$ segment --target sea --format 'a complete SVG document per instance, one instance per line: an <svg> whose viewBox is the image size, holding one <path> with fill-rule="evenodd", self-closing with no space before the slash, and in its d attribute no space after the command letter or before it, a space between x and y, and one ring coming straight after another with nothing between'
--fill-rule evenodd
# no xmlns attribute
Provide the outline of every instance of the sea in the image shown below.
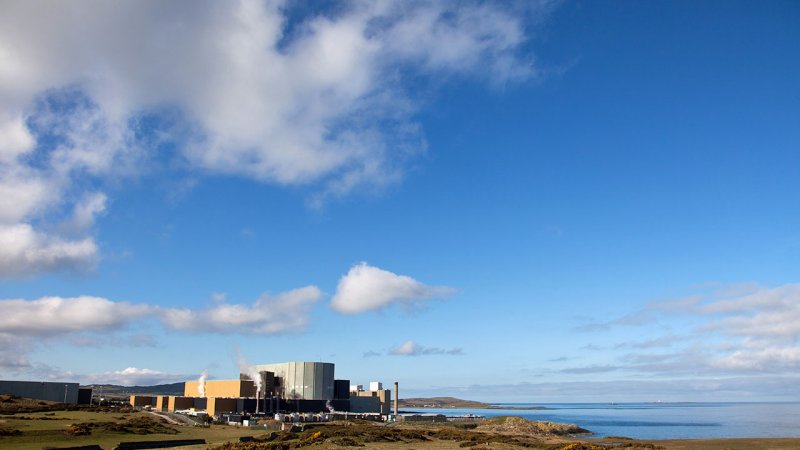
<svg viewBox="0 0 800 450"><path fill-rule="evenodd" d="M445 409L429 408L412 410L421 413L438 413L450 416L457 416L471 414L486 417L514 415L531 420L536 420L575 424L593 432L593 437L622 436L638 439L678 439L800 437L800 403L658 403L565 403L531 404L514 403L494 404L498 409L449 408ZM542 407L546 409L519 409L527 407Z"/></svg>

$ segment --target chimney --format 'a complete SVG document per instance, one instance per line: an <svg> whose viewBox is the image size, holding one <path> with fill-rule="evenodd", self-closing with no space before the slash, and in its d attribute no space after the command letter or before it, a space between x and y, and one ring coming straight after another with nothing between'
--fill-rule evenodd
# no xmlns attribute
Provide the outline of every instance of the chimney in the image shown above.
<svg viewBox="0 0 800 450"><path fill-rule="evenodd" d="M394 386L394 414L397 418L399 412L398 408L399 396L399 383L395 381Z"/></svg>

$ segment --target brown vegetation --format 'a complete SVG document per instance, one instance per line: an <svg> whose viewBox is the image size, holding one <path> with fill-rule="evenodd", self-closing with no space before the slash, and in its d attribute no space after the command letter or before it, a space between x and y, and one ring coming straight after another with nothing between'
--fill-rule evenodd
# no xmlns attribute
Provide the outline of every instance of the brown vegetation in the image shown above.
<svg viewBox="0 0 800 450"><path fill-rule="evenodd" d="M17 429L2 425L0 425L0 437L7 436L13 436L20 435L21 431Z"/></svg>
<svg viewBox="0 0 800 450"><path fill-rule="evenodd" d="M126 434L137 434L141 435L150 434L178 434L180 431L164 424L168 423L162 419L158 419L146 416L138 416L123 422L83 422L70 425L65 431L66 435L79 436L91 434L93 430L98 430Z"/></svg>
<svg viewBox="0 0 800 450"><path fill-rule="evenodd" d="M331 445L346 447L369 447L376 443L399 443L408 444L414 448L437 448L437 442L450 441L458 443L458 447L474 450L480 450L484 448L502 448L513 447L549 450L606 450L610 448L651 449L661 448L648 443L630 442L600 445L591 443L545 441L555 436L561 436L564 430L576 431L574 426L559 427L549 423L545 425L516 418L501 418L476 427L462 424L417 424L411 425L401 424L385 425L369 423L346 423L314 425L298 432L286 431L274 432L252 438L247 438L246 442L228 443L215 447L214 450L293 450L311 446L326 448ZM491 431L492 427L496 427L501 432Z"/></svg>
<svg viewBox="0 0 800 450"><path fill-rule="evenodd" d="M9 415L23 413L48 412L57 411L85 411L106 412L127 413L134 412L133 408L127 407L101 406L93 405L84 405L44 401L7 395L0 395L0 414L5 415Z"/></svg>

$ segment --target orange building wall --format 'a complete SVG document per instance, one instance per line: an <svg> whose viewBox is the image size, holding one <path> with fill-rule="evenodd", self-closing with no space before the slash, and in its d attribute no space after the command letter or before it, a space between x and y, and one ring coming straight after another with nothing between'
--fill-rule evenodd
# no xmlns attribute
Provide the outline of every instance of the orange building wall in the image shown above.
<svg viewBox="0 0 800 450"><path fill-rule="evenodd" d="M243 397L256 397L256 391L255 384L251 381L243 380L211 380L205 382L205 398L220 397L228 397L232 398ZM197 381L186 381L185 386L184 395L187 397L195 397L200 396Z"/></svg>
<svg viewBox="0 0 800 450"><path fill-rule="evenodd" d="M208 415L215 416L221 413L228 412L237 412L237 398L208 398L208 401L206 411Z"/></svg>
<svg viewBox="0 0 800 450"><path fill-rule="evenodd" d="M130 402L131 406L135 407L154 406L155 404L155 397L151 396L131 395L130 398Z"/></svg>
<svg viewBox="0 0 800 450"><path fill-rule="evenodd" d="M176 410L180 410L189 409L194 407L194 398L190 397L182 397L170 396L168 402L168 411L173 412Z"/></svg>
<svg viewBox="0 0 800 450"><path fill-rule="evenodd" d="M157 396L156 399L156 410L161 411L166 411L168 406L168 396Z"/></svg>

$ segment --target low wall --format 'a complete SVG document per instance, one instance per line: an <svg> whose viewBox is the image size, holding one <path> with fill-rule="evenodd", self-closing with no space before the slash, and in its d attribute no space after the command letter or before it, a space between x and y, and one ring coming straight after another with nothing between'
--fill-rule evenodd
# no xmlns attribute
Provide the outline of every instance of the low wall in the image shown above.
<svg viewBox="0 0 800 450"><path fill-rule="evenodd" d="M181 440L170 440L148 441L143 441L121 442L113 449L115 450L137 450L144 449L167 448L192 445L199 445L206 444L205 439L185 439Z"/></svg>

